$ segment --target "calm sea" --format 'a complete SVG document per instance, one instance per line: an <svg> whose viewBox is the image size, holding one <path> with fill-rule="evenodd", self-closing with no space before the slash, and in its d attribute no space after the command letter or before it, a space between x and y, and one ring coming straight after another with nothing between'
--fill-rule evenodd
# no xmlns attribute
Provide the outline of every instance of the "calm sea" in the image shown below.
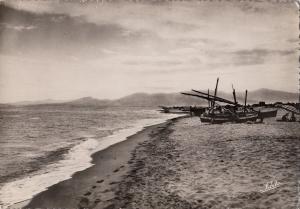
<svg viewBox="0 0 300 209"><path fill-rule="evenodd" d="M48 187L63 180L70 178L74 172L88 168L91 164L91 154L123 140L127 137L143 129L143 127L160 123L165 121L170 118L176 117L176 115L162 114L154 109L150 109L132 107L120 108L116 107L104 108L53 107L46 107L41 106L37 107L0 108L0 206L8 206L12 204L32 198L32 196L44 190Z"/></svg>

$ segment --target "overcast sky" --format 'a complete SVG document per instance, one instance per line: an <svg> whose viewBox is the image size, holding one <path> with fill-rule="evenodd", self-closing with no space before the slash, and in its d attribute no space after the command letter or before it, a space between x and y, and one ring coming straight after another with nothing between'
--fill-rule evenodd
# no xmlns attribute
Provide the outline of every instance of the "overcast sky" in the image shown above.
<svg viewBox="0 0 300 209"><path fill-rule="evenodd" d="M148 3L130 3L126 2L97 4L59 3L55 1L15 1L9 1L9 7L0 6L0 102L12 102L26 100L59 99L70 99L88 96L113 99L137 92L176 92L185 90L214 88L216 78L220 76L220 90L230 91L232 82L238 91L266 88L295 92L298 88L298 58L296 49L298 45L298 16L296 4L226 1L204 2L194 1L190 2Z"/></svg>

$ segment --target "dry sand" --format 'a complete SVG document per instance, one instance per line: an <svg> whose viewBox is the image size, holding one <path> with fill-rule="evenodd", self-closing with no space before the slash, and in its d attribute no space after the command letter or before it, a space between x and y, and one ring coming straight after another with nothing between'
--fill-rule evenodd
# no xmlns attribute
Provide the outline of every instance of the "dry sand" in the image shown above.
<svg viewBox="0 0 300 209"><path fill-rule="evenodd" d="M173 120L161 125L148 128L127 140L98 153L93 156L95 166L74 175L72 179L60 183L35 197L28 207L33 208L102 208L111 209L138 208L142 209L155 208L159 209L176 208L192 208L235 209L239 208L256 209L297 209L297 205L300 194L297 190L297 184L300 179L300 123L292 123L276 122L275 119L265 120L263 124L240 124L206 125L201 124L198 117ZM277 181L279 185L269 191L261 193L269 181Z"/></svg>
<svg viewBox="0 0 300 209"><path fill-rule="evenodd" d="M296 209L300 194L297 190L297 183L300 179L300 123L278 123L274 119L266 120L264 124L240 124L206 125L200 124L199 117L181 119L176 124L171 124L163 130L150 141L146 142L135 150L135 157L131 172L120 184L118 195L115 201L115 208L196 208L231 209L244 208L253 209L258 208L283 209L287 208ZM260 193L269 181L278 181L278 186L264 193Z"/></svg>

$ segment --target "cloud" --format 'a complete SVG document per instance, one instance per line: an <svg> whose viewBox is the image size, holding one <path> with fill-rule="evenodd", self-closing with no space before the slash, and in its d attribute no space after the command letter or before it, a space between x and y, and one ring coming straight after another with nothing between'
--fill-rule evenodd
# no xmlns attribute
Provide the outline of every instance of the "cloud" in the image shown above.
<svg viewBox="0 0 300 209"><path fill-rule="evenodd" d="M182 64L182 62L174 60L160 60L156 61L151 59L152 60L133 60L124 62L124 64L131 65L139 66L143 65L158 66L165 67L165 66L167 67L174 66Z"/></svg>
<svg viewBox="0 0 300 209"><path fill-rule="evenodd" d="M258 49L246 50L241 50L234 52L235 54L243 56L259 56L276 55L280 55L284 56L288 55L293 54L297 51L293 50L273 50L257 48Z"/></svg>
<svg viewBox="0 0 300 209"><path fill-rule="evenodd" d="M292 44L296 43L299 43L299 38L292 38L285 40L290 43L294 43Z"/></svg>
<svg viewBox="0 0 300 209"><path fill-rule="evenodd" d="M296 53L296 51L294 50L274 50L264 49L256 48L258 49L246 50L242 50L236 51L232 53L233 57L233 64L236 65L256 65L265 63L269 55L270 56L288 56Z"/></svg>
<svg viewBox="0 0 300 209"><path fill-rule="evenodd" d="M121 42L124 43L128 42L128 38L122 34L126 30L118 24L98 24L87 22L84 17L73 17L63 14L38 14L25 12L16 10L6 7L0 6L0 10L2 18L0 18L0 29L1 35L0 52L3 53L41 53L52 56L54 53L69 56L69 55L80 54L91 56L106 55L105 49L101 50L101 48L108 48L112 45L117 45ZM136 37L139 35L135 33L134 36Z"/></svg>
<svg viewBox="0 0 300 209"><path fill-rule="evenodd" d="M286 62L285 60L289 59L291 57L295 57L293 56L297 54L296 50L275 50L269 49L258 48L254 49L245 49L233 51L226 52L224 51L217 51L209 53L210 58L211 57L216 57L215 59L211 58L209 59L215 61L210 62L209 65L211 68L215 68L217 69L223 66L243 66L262 65L271 62Z"/></svg>
<svg viewBox="0 0 300 209"><path fill-rule="evenodd" d="M0 27L5 27L3 28L15 30L20 32L28 30L31 30L37 28L36 26L32 25L13 25L5 23L0 23Z"/></svg>
<svg viewBox="0 0 300 209"><path fill-rule="evenodd" d="M236 52L233 54L232 65L257 65L265 63L265 58L266 54L264 52L258 51L247 51L243 50L243 51Z"/></svg>
<svg viewBox="0 0 300 209"><path fill-rule="evenodd" d="M196 86L202 88L209 84L209 79L214 80L216 76L227 76L228 81L234 79L253 87L264 86L265 82L249 83L247 77L254 75L261 78L274 72L274 84L282 83L281 87L286 89L285 81L295 75L280 74L281 70L290 72L298 65L294 50L297 46L298 26L298 15L296 10L287 4L279 4L249 2L211 1L177 1L160 4L136 3L120 1L106 2L102 4L95 4L59 3L55 1L9 1L11 7L0 5L0 50L2 82L6 89L12 88L6 94L9 98L15 87L15 92L22 88L29 94L35 91L34 87L27 87L19 76L21 71L28 81L38 85L38 78L43 77L45 87L41 92L42 96L50 92L48 85L53 86L52 93L67 96L71 92L78 96L83 88L90 95L100 97L119 97L120 93L127 94L146 84L156 91L155 86L173 89ZM111 88L112 83L117 84L112 92L106 90ZM99 95L92 95L96 88ZM155 81L164 80L163 85ZM77 85L74 90L74 81ZM19 86L13 85L19 82ZM134 89L129 88L134 85Z"/></svg>
<svg viewBox="0 0 300 209"><path fill-rule="evenodd" d="M254 4L256 5L246 2L243 3L245 4L239 4L239 8L240 7L242 11L252 13L264 13L268 12L268 10L260 5L258 4Z"/></svg>

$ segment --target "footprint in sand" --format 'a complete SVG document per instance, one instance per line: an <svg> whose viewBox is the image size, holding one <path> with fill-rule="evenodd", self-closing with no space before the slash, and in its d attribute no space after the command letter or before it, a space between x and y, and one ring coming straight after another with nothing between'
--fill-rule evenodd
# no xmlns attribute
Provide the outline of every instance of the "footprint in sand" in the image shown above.
<svg viewBox="0 0 300 209"><path fill-rule="evenodd" d="M111 182L110 181L109 185L117 184L119 182L113 182L115 181Z"/></svg>
<svg viewBox="0 0 300 209"><path fill-rule="evenodd" d="M115 173L119 171L119 167L117 170L116 168L113 172Z"/></svg>
<svg viewBox="0 0 300 209"><path fill-rule="evenodd" d="M97 199L93 202L96 204L102 201L100 200L102 199Z"/></svg>
<svg viewBox="0 0 300 209"><path fill-rule="evenodd" d="M88 196L91 195L91 192L89 191L85 193L84 196Z"/></svg>
<svg viewBox="0 0 300 209"><path fill-rule="evenodd" d="M111 191L108 189L105 190L101 193L106 193Z"/></svg>
<svg viewBox="0 0 300 209"><path fill-rule="evenodd" d="M81 197L80 203L79 201L78 208L80 209L84 209L88 208L89 204L89 202L90 202L88 198L83 197L82 199Z"/></svg>
<svg viewBox="0 0 300 209"><path fill-rule="evenodd" d="M103 209L114 209L115 207L115 205L113 204L111 204L106 207Z"/></svg>
<svg viewBox="0 0 300 209"><path fill-rule="evenodd" d="M98 180L97 183L103 183L105 181L103 180Z"/></svg>
<svg viewBox="0 0 300 209"><path fill-rule="evenodd" d="M92 186L92 189L94 189L98 186L93 185L95 186Z"/></svg>

